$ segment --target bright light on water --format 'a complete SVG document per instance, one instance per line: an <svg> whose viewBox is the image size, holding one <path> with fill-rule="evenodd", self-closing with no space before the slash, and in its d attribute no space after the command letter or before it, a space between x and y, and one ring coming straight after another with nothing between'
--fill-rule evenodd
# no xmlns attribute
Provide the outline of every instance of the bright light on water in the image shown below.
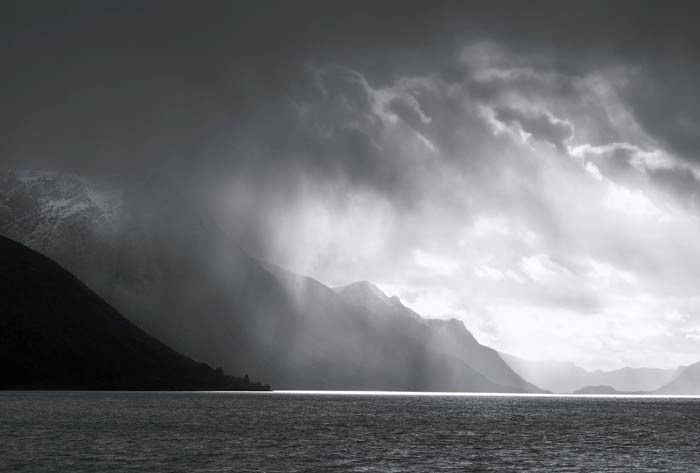
<svg viewBox="0 0 700 473"><path fill-rule="evenodd" d="M485 393L463 392L427 392L405 391L382 391L360 390L274 390L271 394L296 394L319 395L352 395L365 396L369 395L378 396L440 396L463 397L538 397L549 398L553 397L578 398L639 398L662 399L675 398L700 399L700 395L656 395L634 394L580 394L528 393Z"/></svg>

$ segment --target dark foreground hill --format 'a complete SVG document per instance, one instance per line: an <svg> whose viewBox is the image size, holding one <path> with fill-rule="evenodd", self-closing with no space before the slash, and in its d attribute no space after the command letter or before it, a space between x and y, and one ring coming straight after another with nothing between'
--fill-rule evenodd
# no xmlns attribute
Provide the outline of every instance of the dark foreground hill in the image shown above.
<svg viewBox="0 0 700 473"><path fill-rule="evenodd" d="M255 379L264 379L279 389L302 389L509 392L542 392L512 371L494 350L480 345L461 322L427 320L403 306L398 299L389 298L371 284L361 283L334 290L315 280L282 269L247 254L212 219L198 211L199 205L184 198L164 179L154 178L153 184L132 189L103 188L96 180L70 175L30 172L0 173L0 232L55 260L77 276L137 326L183 354L233 373L250 373Z"/></svg>
<svg viewBox="0 0 700 473"><path fill-rule="evenodd" d="M178 353L133 325L74 276L46 257L7 238L0 237L0 367L0 388L116 389L133 390L267 390L268 386L250 382L247 377L239 378L224 375L221 369L216 370L203 363L198 363Z"/></svg>

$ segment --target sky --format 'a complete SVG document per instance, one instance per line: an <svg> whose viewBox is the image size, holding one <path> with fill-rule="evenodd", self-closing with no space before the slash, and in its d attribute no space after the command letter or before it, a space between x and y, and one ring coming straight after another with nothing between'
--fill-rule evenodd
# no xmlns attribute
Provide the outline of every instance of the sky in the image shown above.
<svg viewBox="0 0 700 473"><path fill-rule="evenodd" d="M251 253L333 286L368 279L424 316L461 318L480 342L520 357L572 361L590 369L629 366L671 367L700 360L700 88L700 35L692 2L407 2L58 2L28 0L1 6L0 52L4 63L0 96L0 167L50 170L96 176L138 187L162 178L212 217Z"/></svg>

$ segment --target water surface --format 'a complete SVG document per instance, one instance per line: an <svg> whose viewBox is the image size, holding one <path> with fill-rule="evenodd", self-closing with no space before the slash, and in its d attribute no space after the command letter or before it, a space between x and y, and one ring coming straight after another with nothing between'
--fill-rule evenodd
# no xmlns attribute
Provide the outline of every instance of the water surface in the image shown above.
<svg viewBox="0 0 700 473"><path fill-rule="evenodd" d="M700 463L700 399L521 396L456 396L452 395L273 393L0 392L0 471L41 472L171 471L175 472L404 471L428 472L449 471L542 471L588 472L592 471L677 472L698 471Z"/></svg>

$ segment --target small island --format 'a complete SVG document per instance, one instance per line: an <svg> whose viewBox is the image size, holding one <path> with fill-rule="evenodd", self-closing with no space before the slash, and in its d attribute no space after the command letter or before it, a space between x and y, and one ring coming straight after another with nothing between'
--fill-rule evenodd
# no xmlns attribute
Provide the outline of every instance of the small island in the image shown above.
<svg viewBox="0 0 700 473"><path fill-rule="evenodd" d="M613 387L604 385L592 386L589 385L582 388L573 392L573 394L591 395L592 394L609 395L624 394L628 394L628 393L616 390Z"/></svg>

